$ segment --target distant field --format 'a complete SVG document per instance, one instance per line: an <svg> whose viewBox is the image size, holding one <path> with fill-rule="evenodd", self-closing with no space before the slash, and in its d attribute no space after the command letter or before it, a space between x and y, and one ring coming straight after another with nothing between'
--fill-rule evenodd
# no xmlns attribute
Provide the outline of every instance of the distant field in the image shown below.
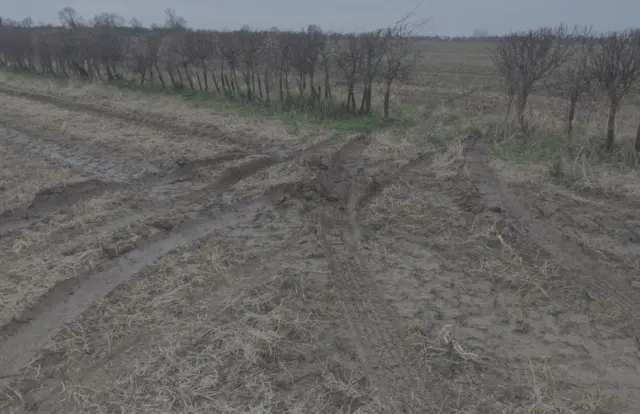
<svg viewBox="0 0 640 414"><path fill-rule="evenodd" d="M500 81L494 69L490 53L491 43L432 41L423 41L420 45L417 69L408 82L417 86L437 86L454 85L458 87L478 88L488 90L494 90L498 89Z"/></svg>

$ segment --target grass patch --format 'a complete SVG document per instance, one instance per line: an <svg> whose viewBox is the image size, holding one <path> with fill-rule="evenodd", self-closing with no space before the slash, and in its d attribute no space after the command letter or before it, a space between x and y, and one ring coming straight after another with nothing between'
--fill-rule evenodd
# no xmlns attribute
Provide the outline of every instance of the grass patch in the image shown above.
<svg viewBox="0 0 640 414"><path fill-rule="evenodd" d="M495 142L490 149L490 154L503 160L520 164L547 164L556 160L563 155L569 154L565 138L556 134L540 134L539 136L521 137L512 137Z"/></svg>
<svg viewBox="0 0 640 414"><path fill-rule="evenodd" d="M584 160L590 164L600 164L621 169L637 169L640 159L633 147L632 143L627 141L619 142L612 152L607 151L604 145L606 140L602 137L589 135L588 132L579 130L570 140L566 135L560 133L540 130L524 136L515 136L495 141L490 149L490 154L503 160L519 164L538 164L555 165L564 160Z"/></svg>
<svg viewBox="0 0 640 414"><path fill-rule="evenodd" d="M340 133L370 133L382 124L383 118L380 114L362 115L355 113L348 112L342 102L326 101L319 102L305 97L293 96L283 101L274 101L269 105L262 102L251 102L241 97L227 97L218 93L199 91L190 91L179 94L194 107L211 107L229 114L244 116L250 116L273 117L279 120L291 128L293 133L298 133L302 126L310 124L315 125ZM403 128L413 124L413 120L406 117L393 125Z"/></svg>

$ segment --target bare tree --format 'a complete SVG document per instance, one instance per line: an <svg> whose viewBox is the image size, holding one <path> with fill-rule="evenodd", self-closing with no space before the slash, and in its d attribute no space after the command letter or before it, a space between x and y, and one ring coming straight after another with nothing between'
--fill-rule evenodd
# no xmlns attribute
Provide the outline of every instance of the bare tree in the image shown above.
<svg viewBox="0 0 640 414"><path fill-rule="evenodd" d="M64 27L67 27L72 29L76 29L77 27L82 25L82 18L78 16L76 10L70 7L66 7L58 12L58 16L61 23Z"/></svg>
<svg viewBox="0 0 640 414"><path fill-rule="evenodd" d="M177 15L175 9L167 8L165 11L166 16L165 21L165 27L172 29L186 29L187 21L182 17Z"/></svg>
<svg viewBox="0 0 640 414"><path fill-rule="evenodd" d="M385 56L390 39L390 37L385 35L385 30L377 30L372 32L364 33L361 35L361 39L363 51L363 55L362 64L360 68L360 75L363 85L363 94L361 99L360 110L361 114L371 114L372 96L373 82L379 78L381 74L382 61Z"/></svg>
<svg viewBox="0 0 640 414"><path fill-rule="evenodd" d="M632 86L640 75L640 33L636 30L628 30L621 32L616 32L603 36L599 39L593 58L591 68L595 80L604 90L608 97L610 106L607 127L607 136L606 147L608 151L612 151L615 137L615 120L621 101L629 92Z"/></svg>
<svg viewBox="0 0 640 414"><path fill-rule="evenodd" d="M117 27L121 27L125 25L125 19L121 16L117 14L113 13L101 13L95 16L94 16L91 22L92 26L97 27L110 28Z"/></svg>
<svg viewBox="0 0 640 414"><path fill-rule="evenodd" d="M533 87L537 82L545 78L565 62L572 52L572 45L567 38L567 31L565 25L554 28L543 28L521 33L514 33L501 38L492 54L493 61L506 84L510 102L515 96L517 120L522 130L526 129L525 109Z"/></svg>
<svg viewBox="0 0 640 414"><path fill-rule="evenodd" d="M417 53L411 42L411 36L413 33L413 25L408 24L406 20L402 20L393 27L388 28L386 32L386 49L381 70L381 78L384 83L385 89L383 108L383 114L385 118L389 118L389 111L391 88L394 81L407 78L416 61Z"/></svg>
<svg viewBox="0 0 640 414"><path fill-rule="evenodd" d="M347 101L346 105L347 111L356 112L355 89L357 81L357 77L362 63L363 53L359 36L354 33L347 35L345 39L340 39L336 45L336 63L338 68L346 83L347 89Z"/></svg>
<svg viewBox="0 0 640 414"><path fill-rule="evenodd" d="M26 28L32 28L34 25L33 19L29 17L26 17L21 21L20 26Z"/></svg>
<svg viewBox="0 0 640 414"><path fill-rule="evenodd" d="M592 72L590 69L593 57L594 49L596 44L591 27L586 27L576 33L570 40L575 42L573 53L569 58L566 65L562 67L555 81L551 83L552 88L568 101L567 121L566 130L568 136L571 136L573 130L577 104L584 94L589 92L592 88L593 80Z"/></svg>
<svg viewBox="0 0 640 414"><path fill-rule="evenodd" d="M129 21L129 26L131 26L133 28L142 28L144 27L141 21L134 17Z"/></svg>

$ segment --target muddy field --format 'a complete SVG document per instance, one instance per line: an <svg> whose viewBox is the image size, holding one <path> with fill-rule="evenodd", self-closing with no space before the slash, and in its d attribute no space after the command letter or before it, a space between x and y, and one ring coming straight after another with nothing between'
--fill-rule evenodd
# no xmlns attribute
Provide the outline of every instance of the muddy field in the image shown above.
<svg viewBox="0 0 640 414"><path fill-rule="evenodd" d="M318 131L293 134L275 121L259 122L227 117L187 107L169 96L145 101L144 95L49 88L6 82L0 84L0 387L0 411L8 413L168 412L260 413L634 413L640 401L640 328L634 317L640 307L640 202L632 184L615 193L571 190L551 180L545 173L533 174L490 158L486 137L456 137L443 149L395 138L383 130L367 135L324 135Z"/></svg>

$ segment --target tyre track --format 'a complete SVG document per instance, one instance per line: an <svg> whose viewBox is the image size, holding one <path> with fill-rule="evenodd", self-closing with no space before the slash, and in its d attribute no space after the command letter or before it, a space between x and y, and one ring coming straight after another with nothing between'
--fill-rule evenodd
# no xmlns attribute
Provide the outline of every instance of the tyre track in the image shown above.
<svg viewBox="0 0 640 414"><path fill-rule="evenodd" d="M241 146L246 149L242 157L248 156L248 154L263 155L274 159L273 165L292 161L296 162L303 161L314 154L341 141L342 137L336 134L321 140L304 149L294 149L284 144L276 144L250 138L244 138L229 135L216 126L209 123L197 123L189 127L182 125L182 120L177 117L159 115L138 110L121 110L109 106L90 103L80 103L71 98L63 97L11 87L0 83L0 92L10 96L20 97L47 104L53 105L63 109L91 114L100 117L127 121L154 129L188 135L208 137L234 145ZM143 174L152 171L153 176L159 173L151 166L137 175L147 179L151 174ZM105 163L95 159L90 165ZM179 165L181 160L176 160Z"/></svg>
<svg viewBox="0 0 640 414"><path fill-rule="evenodd" d="M108 191L128 191L132 192L152 189L158 186L186 180L193 176L195 168L188 167L181 167L163 177L154 176L137 184L128 184L108 182L93 179L55 188L43 190L36 194L31 202L20 207L0 215L0 236L22 229L40 221L42 217L85 200L102 195ZM241 164L230 167L223 171L219 179L198 191L189 192L185 195L176 196L166 200L149 200L155 209L187 208L195 203L201 203L206 204L220 194L230 189L234 184L251 175L278 163L276 159L268 157L260 157ZM224 155L220 158L230 158L232 155Z"/></svg>
<svg viewBox="0 0 640 414"><path fill-rule="evenodd" d="M630 283L624 279L623 275L615 275L595 258L587 254L578 243L570 239L559 229L549 226L538 220L534 216L508 187L506 183L500 179L490 166L491 158L487 155L488 143L481 141L475 141L466 152L466 161L471 173L471 180L482 197L483 203L493 211L500 211L518 224L515 228L522 234L551 256L557 264L571 271L576 279L581 282L587 291L607 299L615 306L632 318L640 312L640 292L632 287Z"/></svg>
<svg viewBox="0 0 640 414"><path fill-rule="evenodd" d="M226 162L247 158L250 154L237 150L231 150L210 158L191 161L178 159L175 168L170 171L159 174L153 173L143 174L136 180L131 176L121 173L117 176L122 179L110 181L108 176L101 179L90 179L76 184L43 190L35 195L31 202L11 211L5 212L0 218L0 236L15 231L37 222L42 214L51 213L61 208L68 207L80 201L97 196L109 190L145 190L164 185L188 180L196 175L198 169ZM232 166L223 171L220 178L199 191L174 198L170 203L159 201L158 205L169 205L191 203L206 201L212 191L217 194L228 190L239 181L247 177L271 166L292 161L299 162L337 141L339 137L333 136L286 157L260 156L244 163ZM54 144L47 143L47 150L40 155L46 157L60 148ZM16 132L21 138L20 143L39 141L24 134ZM92 164L107 165L109 171L117 171L118 167L108 163L102 163L96 158ZM57 195L55 204L49 201L50 195ZM75 150L65 149L69 154L75 154ZM97 187L86 191L86 187ZM81 190L82 195L75 194ZM2 133L2 127L0 127L0 137ZM78 169L78 165L72 164Z"/></svg>
<svg viewBox="0 0 640 414"><path fill-rule="evenodd" d="M434 387L427 388L427 382L422 370L416 367L415 356L407 342L407 333L402 320L390 303L385 300L374 279L370 276L360 242L360 231L355 217L358 203L355 190L357 173L362 167L362 152L368 143L368 138L348 142L334 157L324 176L320 180L323 194L329 201L338 200L339 207L331 207L319 213L319 240L327 257L332 277L355 343L358 355L368 377L379 389L386 405L394 412L413 413L436 412L440 400Z"/></svg>
<svg viewBox="0 0 640 414"><path fill-rule="evenodd" d="M11 323L0 330L0 391L9 384L11 377L17 375L20 371L46 343L50 341L64 326L77 318L95 302L163 256L181 247L203 238L217 231L234 228L250 222L263 210L269 206L268 198L261 198L213 218L198 219L186 224L179 229L173 230L165 237L151 242L144 247L131 251L124 255L109 261L102 271L83 275L60 283L45 295L40 302L25 313L24 317L29 323Z"/></svg>
<svg viewBox="0 0 640 414"><path fill-rule="evenodd" d="M107 118L126 121L164 131L187 135L209 137L228 144L241 146L255 153L267 153L273 156L278 156L288 160L301 155L304 150L292 151L289 146L251 138L245 138L235 135L231 135L218 126L202 122L194 122L189 126L185 126L180 118L175 116L154 114L141 110L122 110L111 106L85 102L78 102L72 98L59 96L12 87L5 84L0 84L0 93L12 96L29 99L34 101L53 105L63 109L86 113ZM328 141L335 141L339 137L332 137ZM319 145L323 145L322 141Z"/></svg>
<svg viewBox="0 0 640 414"><path fill-rule="evenodd" d="M75 148L66 148L54 143L41 140L13 129L0 126L0 135L3 139L24 151L40 156L61 165L70 167L88 174L95 178L105 181L110 181L120 183L125 183L137 180L142 178L149 174L155 173L150 167L137 171L123 164L118 164L91 156Z"/></svg>
<svg viewBox="0 0 640 414"><path fill-rule="evenodd" d="M389 405L397 412L423 412L428 407L435 407L433 394L426 403L421 396L427 391L422 371L415 366L411 350L406 341L407 333L398 314L385 299L366 269L366 261L361 251L359 230L355 221L355 198L353 194L356 173L362 166L362 152L368 143L368 137L360 137L348 142L336 153L326 176L319 181L321 193L326 195L337 194L339 202L348 204L348 215L344 211L344 206L338 209L330 207L330 212L320 213L319 240L326 254L345 314L351 327L361 361L373 383L378 385ZM221 228L217 219L203 219L174 232L166 239L152 242L145 247L113 260L107 270L59 285L37 306L28 313L33 318L29 324L13 326L0 331L0 355L0 372L17 372L28 362L27 355L32 355L62 327L64 318L73 319L78 316L96 300L136 273L149 263L176 248ZM247 146L266 155L225 171L217 182L196 193L190 194L179 203L207 201L215 193L226 191L240 180L270 166L289 161L299 161L340 139L334 136L305 150L282 152L281 146L272 146L266 150L259 144ZM164 129L168 128L167 120L120 112L77 103L37 93L9 92L2 86L0 92L11 94L57 105L67 109L93 112L101 116L111 116ZM198 128L190 129L173 125L169 129L183 133L200 134ZM16 352L23 340L33 344L21 353ZM79 294L72 295L65 303L66 295L80 290ZM206 125L207 134L211 133L211 125ZM56 313L65 317L55 319Z"/></svg>
<svg viewBox="0 0 640 414"><path fill-rule="evenodd" d="M218 180L200 191L192 192L185 196L154 204L154 211L165 211L164 208L175 208L179 210L181 205L186 208L196 203L203 203L203 207L197 212L203 217L215 216L212 218L203 218L188 225L182 230L176 230L177 237L172 236L156 242L152 240L145 240L142 244L151 243L148 247L140 248L140 250L131 252L122 258L114 259L114 263L121 263L120 267L124 266L128 257L133 256L151 249L149 254L160 257L166 253L166 249L157 247L166 245L173 238L184 238L191 239L193 234L197 234L212 223L218 223L221 219L215 217L216 213L207 211L206 204L216 200L218 195L226 191L236 183L250 175L270 166L284 161L271 157L259 157L242 164L230 167L224 171ZM60 305L56 304L58 300L64 301L65 295L56 293L57 291L72 292L76 289L84 289L78 286L78 282L74 279L56 286L48 296L44 299L44 303L51 307ZM257 201L264 204L265 200L279 199L284 189L274 188ZM247 209L247 205L242 205L228 213L224 213L223 217L241 214ZM39 315L45 305L39 305L28 311L27 319L30 319L32 314ZM0 339L17 326L23 325L18 325L0 330ZM0 342L0 373L4 364L9 362L2 362L2 355L4 344ZM175 173L180 178L184 177L184 171L179 170ZM169 175L168 180L177 178ZM212 230L205 234L209 234L216 229Z"/></svg>

